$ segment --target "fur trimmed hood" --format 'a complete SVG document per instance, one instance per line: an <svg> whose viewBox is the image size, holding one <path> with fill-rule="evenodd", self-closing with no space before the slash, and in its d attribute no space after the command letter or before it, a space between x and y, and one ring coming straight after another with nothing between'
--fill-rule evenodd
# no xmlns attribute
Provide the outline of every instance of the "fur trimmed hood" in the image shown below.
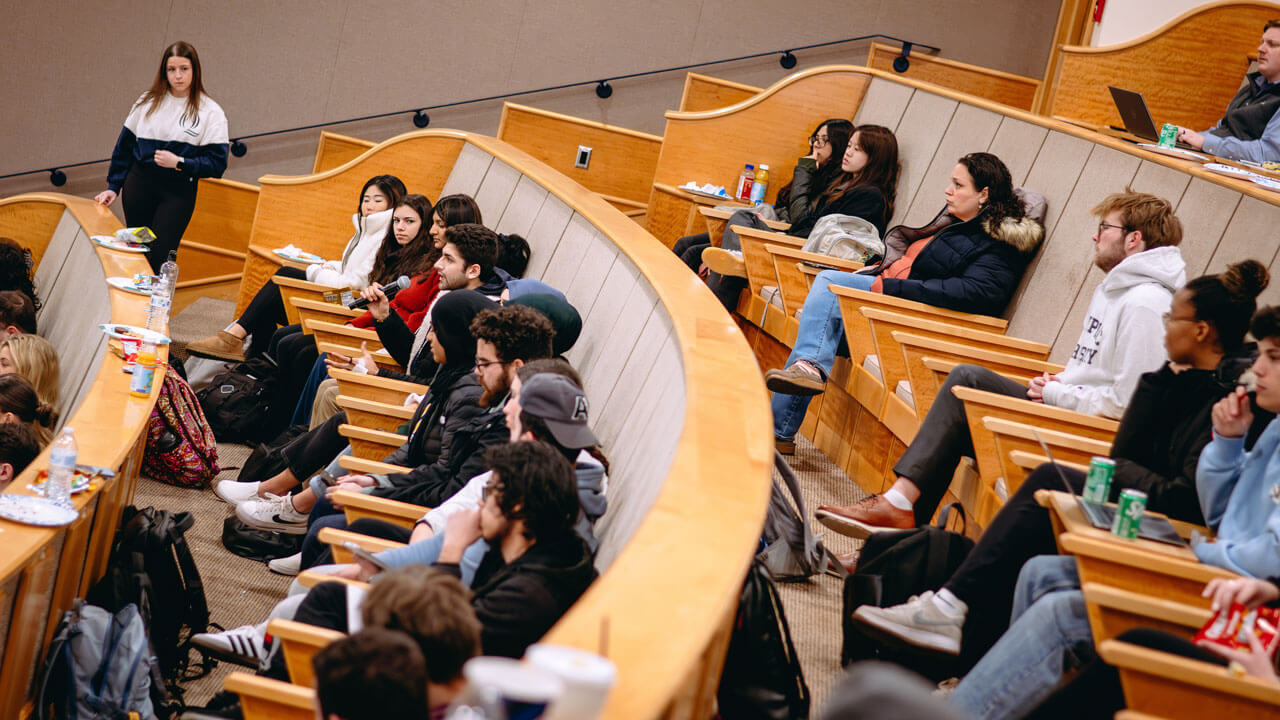
<svg viewBox="0 0 1280 720"><path fill-rule="evenodd" d="M1044 228L1041 222L1029 216L1025 216L1018 220L1006 217L1001 222L998 227L993 227L989 218L982 222L983 229L993 238L1004 242L1025 253L1031 253L1039 246L1044 237Z"/></svg>

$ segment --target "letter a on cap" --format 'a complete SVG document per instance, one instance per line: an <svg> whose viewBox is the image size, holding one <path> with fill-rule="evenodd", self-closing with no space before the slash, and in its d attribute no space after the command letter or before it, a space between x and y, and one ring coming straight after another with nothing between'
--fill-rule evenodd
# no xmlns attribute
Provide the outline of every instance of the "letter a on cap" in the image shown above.
<svg viewBox="0 0 1280 720"><path fill-rule="evenodd" d="M585 396L579 394L575 399L575 404L571 419L575 421L586 421L587 417L587 404Z"/></svg>

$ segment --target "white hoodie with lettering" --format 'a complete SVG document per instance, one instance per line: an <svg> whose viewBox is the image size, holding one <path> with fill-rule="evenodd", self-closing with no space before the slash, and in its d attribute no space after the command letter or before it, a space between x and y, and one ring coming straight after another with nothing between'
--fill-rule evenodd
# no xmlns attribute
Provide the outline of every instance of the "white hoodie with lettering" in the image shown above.
<svg viewBox="0 0 1280 720"><path fill-rule="evenodd" d="M1163 315L1169 311L1173 295L1186 281L1185 264L1177 247L1166 246L1144 251L1127 257L1113 268L1094 291L1079 339L1064 370L1044 388L1043 397L1047 404L1084 413L1118 419L1122 416L1142 374L1159 368L1166 360Z"/></svg>

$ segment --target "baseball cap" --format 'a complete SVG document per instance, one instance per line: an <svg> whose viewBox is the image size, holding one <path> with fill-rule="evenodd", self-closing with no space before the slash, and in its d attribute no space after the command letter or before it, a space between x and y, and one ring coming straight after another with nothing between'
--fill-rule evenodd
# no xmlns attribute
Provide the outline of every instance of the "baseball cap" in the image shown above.
<svg viewBox="0 0 1280 720"><path fill-rule="evenodd" d="M567 448L577 449L598 445L599 442L590 429L588 423L588 407L585 394L568 379L554 373L538 373L521 384L519 401L522 411L540 419L545 423L558 443Z"/></svg>

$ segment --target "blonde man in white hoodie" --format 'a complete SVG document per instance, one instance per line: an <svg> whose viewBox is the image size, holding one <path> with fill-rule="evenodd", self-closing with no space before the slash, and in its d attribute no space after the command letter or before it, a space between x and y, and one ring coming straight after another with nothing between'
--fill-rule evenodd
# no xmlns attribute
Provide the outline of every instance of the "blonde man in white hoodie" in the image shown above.
<svg viewBox="0 0 1280 720"><path fill-rule="evenodd" d="M1076 345L1062 373L1034 378L1025 386L976 365L959 365L949 374L914 439L893 469L898 477L891 490L848 507L823 506L815 513L822 523L842 534L863 538L876 531L909 528L929 521L945 493L960 458L974 453L963 404L949 389L953 386L971 387L1119 420L1143 373L1157 369L1165 362L1164 317L1171 305L1173 293L1186 282L1185 265L1178 249L1183 229L1168 200L1127 189L1104 199L1092 212L1100 219L1093 236L1095 265L1107 274L1094 292Z"/></svg>

